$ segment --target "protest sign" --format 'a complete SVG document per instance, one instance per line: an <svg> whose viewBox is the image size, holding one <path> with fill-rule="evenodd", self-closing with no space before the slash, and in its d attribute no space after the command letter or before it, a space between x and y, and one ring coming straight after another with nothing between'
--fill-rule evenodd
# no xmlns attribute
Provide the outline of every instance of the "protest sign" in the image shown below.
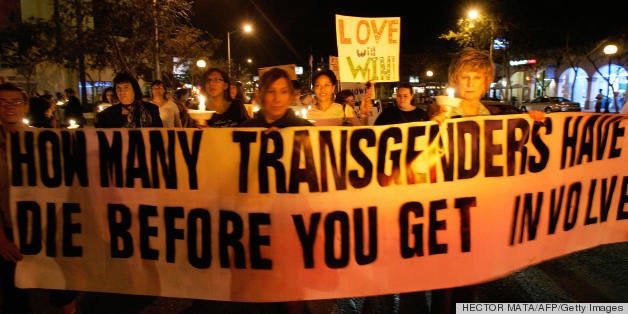
<svg viewBox="0 0 628 314"><path fill-rule="evenodd" d="M382 82L394 82L399 81L399 61L401 22L400 17L357 17L336 15L336 32L339 72L339 80L343 82L365 82L369 81Z"/></svg>
<svg viewBox="0 0 628 314"><path fill-rule="evenodd" d="M583 249L628 240L628 158L625 115L582 113L547 114L544 124L535 123L526 115L486 116L449 120L440 126L432 122L366 127L291 127L267 134L260 128L182 129L31 129L10 135L11 206L15 240L25 257L18 264L16 279L20 287L78 290L188 298L255 302L334 298L395 293L454 287L497 279L519 269Z"/></svg>

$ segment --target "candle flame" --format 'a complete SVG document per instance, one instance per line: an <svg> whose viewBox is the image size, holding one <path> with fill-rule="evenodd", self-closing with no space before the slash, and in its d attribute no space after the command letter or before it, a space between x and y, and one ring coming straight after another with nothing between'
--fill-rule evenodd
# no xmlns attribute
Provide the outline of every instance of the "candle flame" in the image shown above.
<svg viewBox="0 0 628 314"><path fill-rule="evenodd" d="M200 111L205 111L206 109L205 101L206 99L204 95L198 95L199 100L199 104L198 109Z"/></svg>
<svg viewBox="0 0 628 314"><path fill-rule="evenodd" d="M449 97L453 98L455 94L455 89L452 87L448 87L446 91L448 96Z"/></svg>

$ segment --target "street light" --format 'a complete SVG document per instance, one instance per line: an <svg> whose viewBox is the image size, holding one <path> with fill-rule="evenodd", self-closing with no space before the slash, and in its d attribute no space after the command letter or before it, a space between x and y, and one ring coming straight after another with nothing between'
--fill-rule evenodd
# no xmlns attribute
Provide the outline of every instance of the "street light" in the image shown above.
<svg viewBox="0 0 628 314"><path fill-rule="evenodd" d="M227 44L228 64L228 74L230 78L231 76L231 67L232 69L231 62L231 54L230 41L230 37L232 33L238 32L238 30L233 30L235 31L228 31L227 34ZM246 33L251 33L253 29L251 25L249 24L244 24L242 30Z"/></svg>
<svg viewBox="0 0 628 314"><path fill-rule="evenodd" d="M613 44L609 44L605 46L603 50L604 54L608 56L608 68L607 89L607 103L610 98L610 97L611 73L611 59L614 54L617 53L618 47ZM613 97L613 104L615 107L615 111L618 112L618 109L615 102L615 97Z"/></svg>
<svg viewBox="0 0 628 314"><path fill-rule="evenodd" d="M476 9L470 9L467 13L467 17L472 21L478 21L481 26L481 30L487 26L483 26L488 24L490 38L489 39L489 55L492 59L493 52L494 38L494 28L493 19L490 17L485 15L483 16L480 15L480 11ZM473 27L473 24L470 26ZM482 47L477 47L480 48Z"/></svg>
<svg viewBox="0 0 628 314"><path fill-rule="evenodd" d="M479 11L475 9L470 9L468 12L468 17L472 20L476 20L479 16Z"/></svg>

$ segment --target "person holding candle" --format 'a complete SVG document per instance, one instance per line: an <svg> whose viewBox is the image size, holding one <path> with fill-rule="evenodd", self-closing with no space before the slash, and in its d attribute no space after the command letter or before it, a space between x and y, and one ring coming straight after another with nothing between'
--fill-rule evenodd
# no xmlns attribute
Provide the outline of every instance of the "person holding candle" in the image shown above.
<svg viewBox="0 0 628 314"><path fill-rule="evenodd" d="M242 101L232 99L229 92L230 80L226 72L217 68L209 68L203 75L203 93L205 97L205 109L216 111L207 122L207 126L212 127L234 127L249 119L248 113Z"/></svg>
<svg viewBox="0 0 628 314"><path fill-rule="evenodd" d="M466 47L459 52L450 63L448 77L450 86L454 88L454 92L450 92L448 96L451 98L456 97L461 99L459 103L459 114L463 117L467 116L490 115L490 111L479 101L486 92L494 78L494 74L495 66L488 53L474 48ZM448 99L444 97L439 97L435 103L441 107L431 119L441 123L447 118L450 118L443 102Z"/></svg>
<svg viewBox="0 0 628 314"><path fill-rule="evenodd" d="M453 103L457 103L456 108L458 117L465 117L483 115L491 115L490 111L482 104L481 99L483 95L485 95L494 79L495 66L488 52L469 47L465 47L459 52L450 63L448 74L449 85L453 88L453 92L449 92L449 97L437 97L436 108L438 108L431 117L432 120L442 123L446 118L451 118L451 110L448 110L447 106ZM542 122L544 118L544 112L536 110L531 110L528 113L532 119L538 122Z"/></svg>
<svg viewBox="0 0 628 314"><path fill-rule="evenodd" d="M457 102L457 114L463 117L491 115L490 111L481 103L482 96L486 93L494 79L495 66L488 52L470 47L466 47L459 52L450 63L448 74L449 85L455 89L449 96L436 98L440 109L431 119L441 124L445 119L451 118L451 111L444 108L449 104ZM454 312L456 303L466 303L477 302L477 285L471 285L432 291L431 313L447 313ZM544 112L533 110L528 113L535 122L542 122L544 118Z"/></svg>

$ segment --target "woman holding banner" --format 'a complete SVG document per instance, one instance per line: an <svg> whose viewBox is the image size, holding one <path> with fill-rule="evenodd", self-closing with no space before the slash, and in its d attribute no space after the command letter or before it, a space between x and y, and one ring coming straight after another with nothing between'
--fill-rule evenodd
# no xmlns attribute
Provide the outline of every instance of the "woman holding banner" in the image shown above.
<svg viewBox="0 0 628 314"><path fill-rule="evenodd" d="M240 126L245 127L267 127L270 131L281 128L291 126L312 126L312 123L305 119L298 117L290 107L294 98L295 93L295 89L291 80L287 72L279 68L272 68L263 74L260 80L260 87L258 95L258 100L261 104L261 109L257 115L252 119L243 122Z"/></svg>
<svg viewBox="0 0 628 314"><path fill-rule="evenodd" d="M450 63L448 74L449 85L455 88L455 95L441 98L448 101L455 97L460 106L457 110L461 117L467 117L485 115L491 115L490 111L481 103L482 96L486 93L494 79L495 66L488 52L473 48L467 47L459 52ZM477 285L458 287L432 291L432 300L431 313L454 313L456 303L464 303L477 302ZM439 123L451 117L451 111L446 110L444 103L438 103L440 111L431 118ZM528 111L531 118L537 122L542 122L545 117L543 111Z"/></svg>

